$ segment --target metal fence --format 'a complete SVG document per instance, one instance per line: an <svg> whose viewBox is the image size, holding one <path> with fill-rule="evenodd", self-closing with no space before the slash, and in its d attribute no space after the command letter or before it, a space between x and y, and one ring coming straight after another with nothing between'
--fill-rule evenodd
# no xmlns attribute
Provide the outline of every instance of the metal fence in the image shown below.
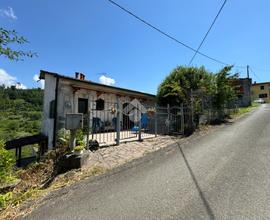
<svg viewBox="0 0 270 220"><path fill-rule="evenodd" d="M220 110L213 109L212 106L206 103L200 103L199 111L192 105L169 106L145 105L138 102L132 103L123 103L118 100L118 102L106 102L102 108L95 106L94 104L90 104L96 108L92 108L89 113L84 115L84 129L89 135L88 140L97 141L100 146L119 144L122 142L133 141L137 140L142 141L143 139L156 137L159 135L181 135L191 133L199 124L208 123L221 117ZM235 108L224 107L222 111L222 117L231 113Z"/></svg>
<svg viewBox="0 0 270 220"><path fill-rule="evenodd" d="M138 102L132 103L123 103L119 101L117 102L106 102L102 108L97 108L94 103L90 105L95 107L91 108L88 114L84 114L84 131L89 134L88 140L97 141L100 146L107 145L111 145L134 140L140 141L147 138L156 137L159 135L178 134L184 134L184 110L183 106L167 106L163 107L154 105L144 105Z"/></svg>

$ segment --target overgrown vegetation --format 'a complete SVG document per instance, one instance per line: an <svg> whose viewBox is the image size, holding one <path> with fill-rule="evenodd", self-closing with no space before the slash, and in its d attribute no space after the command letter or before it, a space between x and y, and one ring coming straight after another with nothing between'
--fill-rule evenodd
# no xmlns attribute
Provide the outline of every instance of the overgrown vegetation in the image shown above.
<svg viewBox="0 0 270 220"><path fill-rule="evenodd" d="M194 119L197 123L199 115L203 113L205 107L208 105L208 107L218 112L218 115L223 116L223 111L225 106L228 106L233 103L236 98L236 94L233 82L238 78L238 74L231 74L230 72L233 66L227 66L222 69L217 73L213 73L208 71L203 67L198 68L194 67L187 67L179 66L172 71L163 81L158 88L157 95L158 103L161 105L169 104L175 106L175 105L179 106L182 102L186 106L192 107L192 110L194 114Z"/></svg>
<svg viewBox="0 0 270 220"><path fill-rule="evenodd" d="M238 109L238 111L234 112L236 113L231 116L235 117L236 115L236 117L246 113L252 112L251 111L260 106L260 104L256 103L253 102L251 106L246 107L242 107Z"/></svg>
<svg viewBox="0 0 270 220"><path fill-rule="evenodd" d="M11 183L16 179L14 173L13 168L14 170L15 161L13 155L8 151L4 148L4 142L2 141L0 141L0 186L9 183ZM1 200L0 198L0 202L1 204Z"/></svg>
<svg viewBox="0 0 270 220"><path fill-rule="evenodd" d="M15 172L15 150L6 150L4 147L4 142L9 140L15 138L38 133L40 133L43 90L37 89L32 89L24 90L13 87L7 88L3 86L0 86L0 190L10 186L17 181L22 179L21 173ZM12 201L16 202L20 198L25 195L25 189L19 193L0 191L0 209L3 208ZM32 155L32 147L28 146L22 150L22 157Z"/></svg>
<svg viewBox="0 0 270 220"><path fill-rule="evenodd" d="M230 74L232 66L225 67L216 74L208 71L203 67L198 68L194 67L187 67L179 66L172 71L163 81L158 88L157 94L158 102L162 105L167 104L176 105L180 105L180 103L189 104L193 101L201 101L203 97L211 98L214 107L219 108L232 101L235 97L235 91L232 85L232 81L238 78L238 74Z"/></svg>

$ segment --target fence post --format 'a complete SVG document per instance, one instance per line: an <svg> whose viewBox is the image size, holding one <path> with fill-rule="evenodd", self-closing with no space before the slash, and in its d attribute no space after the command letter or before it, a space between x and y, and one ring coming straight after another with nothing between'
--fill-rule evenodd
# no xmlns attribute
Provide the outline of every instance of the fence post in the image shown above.
<svg viewBox="0 0 270 220"><path fill-rule="evenodd" d="M185 124L184 119L184 110L183 103L181 103L181 132L184 136L184 122Z"/></svg>
<svg viewBox="0 0 270 220"><path fill-rule="evenodd" d="M157 136L157 104L155 104L155 109L154 122L155 136L156 138Z"/></svg>
<svg viewBox="0 0 270 220"><path fill-rule="evenodd" d="M168 130L168 134L170 134L170 106L171 105L167 104L167 122Z"/></svg>
<svg viewBox="0 0 270 220"><path fill-rule="evenodd" d="M141 141L142 141L141 132L141 113L142 115L141 109L142 111L141 105L137 105L137 109L138 113L139 125L138 123L139 127L138 140Z"/></svg>
<svg viewBox="0 0 270 220"><path fill-rule="evenodd" d="M89 148L89 140L90 126L90 109L88 109L87 116L87 132L86 130L87 134L86 143L85 149L88 150Z"/></svg>
<svg viewBox="0 0 270 220"><path fill-rule="evenodd" d="M119 145L120 143L120 100L118 96L117 99L117 114L116 129L116 133L117 131L116 138L116 145Z"/></svg>

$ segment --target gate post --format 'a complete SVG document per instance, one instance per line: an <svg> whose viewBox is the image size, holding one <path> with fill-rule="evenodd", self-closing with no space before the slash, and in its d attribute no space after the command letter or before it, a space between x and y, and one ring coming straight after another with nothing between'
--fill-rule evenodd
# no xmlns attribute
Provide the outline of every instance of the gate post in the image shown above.
<svg viewBox="0 0 270 220"><path fill-rule="evenodd" d="M116 145L119 145L120 143L120 100L118 96L117 99L117 113L116 128L116 133L117 131L116 136Z"/></svg>
<svg viewBox="0 0 270 220"><path fill-rule="evenodd" d="M141 112L142 108L140 103L139 107L137 104L138 115L139 117L138 116L139 122L138 126L139 124L139 126L138 141L142 141L141 132L141 118L142 110Z"/></svg>
<svg viewBox="0 0 270 220"><path fill-rule="evenodd" d="M155 108L154 121L155 137L157 137L157 104L155 104Z"/></svg>
<svg viewBox="0 0 270 220"><path fill-rule="evenodd" d="M90 133L89 135L90 131L90 108L88 108L87 117L87 132L86 130L87 134L86 143L85 149L88 150L89 148L89 137Z"/></svg>

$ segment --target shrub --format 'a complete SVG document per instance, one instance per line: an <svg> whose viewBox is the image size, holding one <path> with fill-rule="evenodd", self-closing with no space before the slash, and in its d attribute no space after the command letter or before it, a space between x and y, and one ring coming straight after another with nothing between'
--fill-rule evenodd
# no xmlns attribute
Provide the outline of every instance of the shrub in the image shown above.
<svg viewBox="0 0 270 220"><path fill-rule="evenodd" d="M0 210L5 208L6 207L8 202L12 199L13 195L12 192L9 192L5 194L0 194Z"/></svg>
<svg viewBox="0 0 270 220"><path fill-rule="evenodd" d="M14 180L14 175L13 168L15 164L15 160L11 153L7 150L4 147L4 143L1 139L0 141L0 184L2 184L10 182Z"/></svg>
<svg viewBox="0 0 270 220"><path fill-rule="evenodd" d="M76 133L76 145L83 145L84 143L84 134L82 129L78 129Z"/></svg>
<svg viewBox="0 0 270 220"><path fill-rule="evenodd" d="M84 150L84 146L80 145L78 147L77 145L74 149L74 151L80 151Z"/></svg>

